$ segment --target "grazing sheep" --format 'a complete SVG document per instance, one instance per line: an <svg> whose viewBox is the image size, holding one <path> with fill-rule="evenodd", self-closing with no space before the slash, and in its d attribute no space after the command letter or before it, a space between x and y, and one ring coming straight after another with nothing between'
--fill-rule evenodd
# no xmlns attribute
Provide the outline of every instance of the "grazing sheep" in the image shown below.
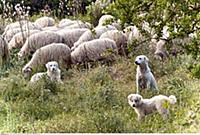
<svg viewBox="0 0 200 135"><path fill-rule="evenodd" d="M60 70L57 62L55 61L51 61L49 62L45 65L47 69L47 72L37 73L32 76L30 82L34 83L35 82L39 81L40 79L44 77L47 77L52 81L58 82L62 83L61 76L61 70Z"/></svg>
<svg viewBox="0 0 200 135"><path fill-rule="evenodd" d="M156 46L156 50L154 54L155 54L155 58L163 60L164 59L168 57L168 53L166 49L165 48L166 43L168 38L169 38L170 34L168 30L170 28L166 26L164 26L162 32L163 33L161 39L157 42Z"/></svg>
<svg viewBox="0 0 200 135"><path fill-rule="evenodd" d="M107 26L103 26L94 28L93 30L89 30L84 33L83 34L79 39L78 41L74 43L74 45L71 49L72 51L76 48L82 43L88 41L99 38L103 33L108 31L111 30L115 30L117 29L113 26L109 25Z"/></svg>
<svg viewBox="0 0 200 135"><path fill-rule="evenodd" d="M121 31L115 30L112 30L108 31L104 33L100 36L100 39L104 38L108 38L114 40L116 43L118 50L119 54L121 54L125 55L127 52L127 38L125 34Z"/></svg>
<svg viewBox="0 0 200 135"><path fill-rule="evenodd" d="M129 26L127 27L123 30L126 35L128 39L128 44L130 44L135 40L141 41L140 40L142 39L142 35L139 30L136 26Z"/></svg>
<svg viewBox="0 0 200 135"><path fill-rule="evenodd" d="M49 27L45 27L41 29L44 31L49 31L56 32L62 29L55 26L51 26Z"/></svg>
<svg viewBox="0 0 200 135"><path fill-rule="evenodd" d="M58 26L59 28L63 28L64 27L69 26L76 23L77 22L69 19L63 19L59 22Z"/></svg>
<svg viewBox="0 0 200 135"><path fill-rule="evenodd" d="M22 27L22 28L24 31L33 30L42 30L42 27L39 25L35 23L31 22L29 22L25 23Z"/></svg>
<svg viewBox="0 0 200 135"><path fill-rule="evenodd" d="M63 37L64 41L65 45L66 44L71 48L74 44L80 37L84 32L88 30L89 29L84 28L80 29L81 28L77 29L68 29L70 30L66 29L63 29L59 31L56 32Z"/></svg>
<svg viewBox="0 0 200 135"><path fill-rule="evenodd" d="M55 24L55 20L53 18L44 16L45 17L38 18L35 22L35 24L39 25L44 28L45 27L53 26Z"/></svg>
<svg viewBox="0 0 200 135"><path fill-rule="evenodd" d="M75 23L71 25L64 27L65 29L69 29L82 28L90 28L93 26L91 24L87 22L75 21Z"/></svg>
<svg viewBox="0 0 200 135"><path fill-rule="evenodd" d="M28 31L20 32L14 35L13 37L8 44L9 51L10 50L14 48L21 48L25 42L28 37L33 34L36 33L40 32L40 30L30 30Z"/></svg>
<svg viewBox="0 0 200 135"><path fill-rule="evenodd" d="M26 23L28 22L26 20L22 20L20 21L16 21L18 22L11 23L6 26L4 30L4 34L2 35L5 35L5 32L8 32L6 31L14 29L19 28L25 24Z"/></svg>
<svg viewBox="0 0 200 135"><path fill-rule="evenodd" d="M53 43L46 46L42 47L35 52L32 57L30 61L26 64L22 70L22 73L27 77L32 73L33 69L37 68L38 67L44 66L47 62L52 61L57 61L62 68L66 68L70 67L71 61L71 57L70 52L71 54L70 48L66 45L62 43Z"/></svg>
<svg viewBox="0 0 200 135"><path fill-rule="evenodd" d="M117 48L116 44L113 40L106 38L102 39L95 39L91 41L85 42L79 45L75 50L71 52L71 59L73 64L81 63L83 62L94 61L108 59L112 58L109 52L106 56L106 51L112 50L112 53L117 53Z"/></svg>
<svg viewBox="0 0 200 135"><path fill-rule="evenodd" d="M98 26L103 26L108 24L113 23L115 18L111 15L105 15L101 16L101 18L99 20Z"/></svg>
<svg viewBox="0 0 200 135"><path fill-rule="evenodd" d="M63 37L58 34L53 32L47 31L41 31L43 32L36 33L28 37L25 43L18 54L19 58L25 57L24 56L34 52L38 49L46 45L53 43L63 43Z"/></svg>
<svg viewBox="0 0 200 135"><path fill-rule="evenodd" d="M12 39L14 35L18 33L24 31L20 28L14 28L16 29L11 29L2 34L2 35L5 39L8 43L11 39Z"/></svg>
<svg viewBox="0 0 200 135"><path fill-rule="evenodd" d="M5 39L1 36L0 37L0 56L2 61L2 65L6 64L8 62L9 58L9 52L7 43Z"/></svg>

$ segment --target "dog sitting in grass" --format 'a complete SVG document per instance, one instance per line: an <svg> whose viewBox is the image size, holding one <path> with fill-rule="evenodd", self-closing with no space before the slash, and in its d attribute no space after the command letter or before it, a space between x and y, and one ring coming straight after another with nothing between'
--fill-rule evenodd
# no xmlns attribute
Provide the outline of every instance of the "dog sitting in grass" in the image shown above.
<svg viewBox="0 0 200 135"><path fill-rule="evenodd" d="M30 82L35 82L39 80L44 77L48 77L51 81L59 82L62 83L61 76L61 72L59 68L58 63L55 61L51 61L46 64L47 72L37 73L32 76Z"/></svg>
<svg viewBox="0 0 200 135"><path fill-rule="evenodd" d="M164 120L168 118L169 112L168 107L168 103L171 104L175 104L176 102L176 97L173 95L169 96L169 97L162 95L158 95L153 97L149 99L143 99L143 97L141 95L137 94L132 94L128 95L128 102L131 107L134 108L134 109L138 116L138 120L140 121L141 120L147 115L157 111L160 115L161 114Z"/></svg>
<svg viewBox="0 0 200 135"><path fill-rule="evenodd" d="M144 89L149 88L154 90L158 90L157 84L155 79L148 65L149 59L144 55L140 55L138 56L137 56L135 60L135 64L137 65L136 82L137 89L137 93L139 93L141 89Z"/></svg>

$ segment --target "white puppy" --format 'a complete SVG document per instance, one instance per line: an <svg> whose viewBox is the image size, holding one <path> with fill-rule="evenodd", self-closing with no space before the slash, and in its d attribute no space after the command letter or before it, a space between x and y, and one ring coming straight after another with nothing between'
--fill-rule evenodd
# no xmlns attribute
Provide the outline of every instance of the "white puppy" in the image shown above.
<svg viewBox="0 0 200 135"><path fill-rule="evenodd" d="M167 119L167 118L169 114L169 110L167 108L168 104L166 103L175 104L176 102L176 97L173 95L169 96L169 97L162 95L155 96L149 99L143 99L141 95L137 94L130 94L128 97L128 102L131 107L134 108L134 109L138 116L138 120L139 120L143 119L146 115L150 114L156 111L162 115L163 119Z"/></svg>
<svg viewBox="0 0 200 135"><path fill-rule="evenodd" d="M62 83L60 73L61 75L61 72L59 68L58 63L56 61L52 61L50 62L49 62L46 64L47 72L39 73L34 74L31 78L30 82L35 82L39 80L40 79L45 76L49 77L51 81L55 81L60 82Z"/></svg>
<svg viewBox="0 0 200 135"><path fill-rule="evenodd" d="M148 88L156 90L158 90L157 84L155 79L148 65L148 63L149 59L144 55L141 55L137 56L135 60L135 64L138 65L137 68L136 79L137 93L141 92L138 90Z"/></svg>

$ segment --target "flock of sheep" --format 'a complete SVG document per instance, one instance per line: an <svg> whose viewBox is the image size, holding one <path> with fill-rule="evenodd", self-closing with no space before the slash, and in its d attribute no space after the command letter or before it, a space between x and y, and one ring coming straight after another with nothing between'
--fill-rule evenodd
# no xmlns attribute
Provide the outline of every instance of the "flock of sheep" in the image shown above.
<svg viewBox="0 0 200 135"><path fill-rule="evenodd" d="M71 67L72 64L76 64L91 61L96 61L104 59L110 59L113 53L121 55L127 55L127 45L136 40L142 40L144 36L141 33L139 29L135 26L129 26L122 30L120 20L116 20L113 16L109 15L103 15L99 20L98 26L94 27L90 23L77 20L63 19L57 23L53 18L44 16L45 17L38 18L35 22L31 22L26 20L17 21L6 26L4 31L0 38L0 55L4 64L9 58L9 52L16 48L20 49L18 56L19 60L32 56L30 60L22 69L23 74L27 76L31 75L33 69L37 67L44 66L47 62L52 61L57 61L62 68L66 68ZM144 22L142 28L151 34L151 43L148 45L155 50L155 54L161 56L165 56L167 55L164 47L166 40L169 36L168 27L164 27L162 36L159 41L156 40L157 36L153 29L150 28L148 23Z"/></svg>

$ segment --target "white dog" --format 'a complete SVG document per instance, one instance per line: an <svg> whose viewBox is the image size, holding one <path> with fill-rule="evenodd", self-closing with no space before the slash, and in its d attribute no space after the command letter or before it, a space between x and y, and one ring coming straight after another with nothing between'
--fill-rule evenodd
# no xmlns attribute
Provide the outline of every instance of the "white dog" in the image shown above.
<svg viewBox="0 0 200 135"><path fill-rule="evenodd" d="M176 97L173 95L169 96L169 97L162 95L155 96L149 99L143 99L141 95L137 94L130 94L128 97L128 102L131 107L134 108L134 109L138 116L138 120L139 120L143 119L146 115L150 114L156 111L162 115L163 119L167 119L169 114L169 111L166 106L169 106L165 103L169 102L171 104L175 104L176 102Z"/></svg>
<svg viewBox="0 0 200 135"><path fill-rule="evenodd" d="M149 59L144 55L141 55L137 56L135 60L135 64L138 65L137 68L136 79L137 93L141 92L138 90L148 88L156 90L158 90L157 84L155 79L152 73L151 72L150 67L149 69L148 63Z"/></svg>
<svg viewBox="0 0 200 135"><path fill-rule="evenodd" d="M50 78L51 81L56 81L62 83L61 78L61 72L59 68L58 63L56 61L53 61L49 62L46 64L47 72L37 73L32 76L30 82L35 82L39 80L46 75L46 76Z"/></svg>

